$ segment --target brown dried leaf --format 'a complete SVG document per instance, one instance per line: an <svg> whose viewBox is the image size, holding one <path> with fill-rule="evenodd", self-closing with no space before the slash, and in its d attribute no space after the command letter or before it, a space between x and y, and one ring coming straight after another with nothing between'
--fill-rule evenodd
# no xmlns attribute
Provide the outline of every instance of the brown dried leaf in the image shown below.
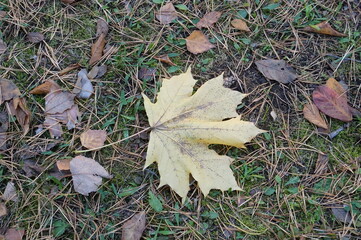
<svg viewBox="0 0 361 240"><path fill-rule="evenodd" d="M240 19L235 19L231 21L231 25L235 28L239 30L249 32L251 31L247 25L248 24L244 21Z"/></svg>
<svg viewBox="0 0 361 240"><path fill-rule="evenodd" d="M62 171L66 171L70 170L70 161L72 160L68 159L61 159L63 160L58 160L56 163L58 169Z"/></svg>
<svg viewBox="0 0 361 240"><path fill-rule="evenodd" d="M160 23L164 24L168 24L170 23L177 18L177 14L178 15L176 10L171 2L168 3L161 7L158 13L156 13L156 17L160 22Z"/></svg>
<svg viewBox="0 0 361 240"><path fill-rule="evenodd" d="M103 19L99 19L97 22L97 28L96 37L98 37L102 34L107 35L109 30L108 23Z"/></svg>
<svg viewBox="0 0 361 240"><path fill-rule="evenodd" d="M44 35L42 33L36 32L29 32L26 37L29 42L34 43L38 43L44 40Z"/></svg>
<svg viewBox="0 0 361 240"><path fill-rule="evenodd" d="M0 39L0 54L1 54L5 53L7 49L7 45Z"/></svg>
<svg viewBox="0 0 361 240"><path fill-rule="evenodd" d="M337 92L327 86L323 85L316 88L312 95L313 101L320 111L333 118L338 119L345 122L349 122L352 121L352 113L348 104L345 95L338 95Z"/></svg>
<svg viewBox="0 0 361 240"><path fill-rule="evenodd" d="M23 237L25 233L25 230L23 229L19 229L11 228L7 230L5 234L5 240L22 240Z"/></svg>
<svg viewBox="0 0 361 240"><path fill-rule="evenodd" d="M35 161L31 160L25 160L24 163L23 169L27 177L32 177L37 176L42 172L44 171L44 168L38 165Z"/></svg>
<svg viewBox="0 0 361 240"><path fill-rule="evenodd" d="M186 43L188 51L189 51L194 54L202 53L211 49L212 48L216 47L215 46L209 42L208 38L200 31L198 30L196 30L192 32L191 35L186 38Z"/></svg>
<svg viewBox="0 0 361 240"><path fill-rule="evenodd" d="M145 231L146 223L145 213L143 210L142 212L135 214L132 218L127 221L126 221L122 227L123 228L122 233L122 240L140 240L142 236L144 229Z"/></svg>
<svg viewBox="0 0 361 240"><path fill-rule="evenodd" d="M346 90L340 83L333 78L329 78L326 83L326 86L329 87L329 88L334 90L337 94L341 96L345 94ZM346 97L346 96L347 95L343 96Z"/></svg>
<svg viewBox="0 0 361 240"><path fill-rule="evenodd" d="M71 93L66 91L57 90L53 91L52 91L45 96L45 110L46 114L53 114L62 113L74 106L74 94Z"/></svg>
<svg viewBox="0 0 361 240"><path fill-rule="evenodd" d="M104 76L107 71L107 67L106 65L103 65L99 66L94 66L91 70L87 75L88 78L91 79L99 78L103 76Z"/></svg>
<svg viewBox="0 0 361 240"><path fill-rule="evenodd" d="M87 196L91 192L95 192L102 183L102 177L109 179L113 177L98 163L94 160L83 156L77 156L70 161L70 170L72 174L73 182L75 191L83 195Z"/></svg>
<svg viewBox="0 0 361 240"><path fill-rule="evenodd" d="M147 80L151 79L155 76L156 70L157 69L152 68L148 68L144 67L140 69L138 73L138 78L142 80Z"/></svg>
<svg viewBox="0 0 361 240"><path fill-rule="evenodd" d="M0 77L0 106L4 101L8 101L14 98L17 98L21 96L20 90L18 88L13 82L5 79L1 79Z"/></svg>
<svg viewBox="0 0 361 240"><path fill-rule="evenodd" d="M47 94L52 91L60 90L61 88L57 83L51 80L49 80L36 87L32 90L29 92L32 94L39 94L37 95Z"/></svg>
<svg viewBox="0 0 361 240"><path fill-rule="evenodd" d="M318 24L314 25L312 25L308 26L301 30L308 32L311 32L328 35L340 37L348 36L347 35L339 32L333 29L330 24L326 21L324 21Z"/></svg>
<svg viewBox="0 0 361 240"><path fill-rule="evenodd" d="M328 126L324 119L322 118L318 109L313 103L307 103L309 104L305 104L303 110L304 117L309 121L317 126L322 127L320 128L328 129Z"/></svg>
<svg viewBox="0 0 361 240"><path fill-rule="evenodd" d="M8 120L8 116L6 112L0 112L0 151L2 150L6 150L7 148L6 144L7 138Z"/></svg>
<svg viewBox="0 0 361 240"><path fill-rule="evenodd" d="M196 25L197 28L201 29L203 27L209 27L213 26L214 22L215 24L221 16L222 14L222 12L214 11L212 11L203 16L203 17Z"/></svg>
<svg viewBox="0 0 361 240"><path fill-rule="evenodd" d="M77 81L73 90L73 93L76 94L77 97L83 99L87 99L93 94L94 90L92 84L87 75L87 71L86 69L82 69L82 70L78 72L78 77Z"/></svg>
<svg viewBox="0 0 361 240"><path fill-rule="evenodd" d="M107 136L107 134L105 130L91 130L89 129L81 134L80 137L81 142L82 146L87 147L85 148L91 149L98 148L103 146Z"/></svg>
<svg viewBox="0 0 361 240"><path fill-rule="evenodd" d="M25 98L13 98L9 103L9 107L10 113L11 115L15 115L17 120L21 126L23 130L23 133L26 134L29 130L30 124L31 112L28 110Z"/></svg>
<svg viewBox="0 0 361 240"><path fill-rule="evenodd" d="M105 34L101 33L96 42L92 45L91 52L91 57L89 63L91 65L99 61L103 55L104 45L105 47L106 42L105 38Z"/></svg>
<svg viewBox="0 0 361 240"><path fill-rule="evenodd" d="M266 60L260 60L255 62L259 71L267 78L272 80L276 80L277 81L285 84L294 81L297 77L297 75L294 69L283 60L278 60L268 59Z"/></svg>
<svg viewBox="0 0 361 240"><path fill-rule="evenodd" d="M173 66L175 66L177 65L173 63L169 57L168 54L163 54L165 55L162 55L154 57L155 59L161 61L159 62L163 62Z"/></svg>
<svg viewBox="0 0 361 240"><path fill-rule="evenodd" d="M64 69L60 71L59 71L58 75L61 76L66 74L71 71L81 67L82 66L78 63L74 64L72 64L67 67Z"/></svg>
<svg viewBox="0 0 361 240"><path fill-rule="evenodd" d="M5 204L1 202L0 203L0 218L7 215L8 212Z"/></svg>
<svg viewBox="0 0 361 240"><path fill-rule="evenodd" d="M327 171L329 159L327 154L323 154L319 153L315 168L314 174L317 175L322 175Z"/></svg>
<svg viewBox="0 0 361 240"><path fill-rule="evenodd" d="M16 189L14 183L10 182L8 182L6 186L5 190L2 196L0 197L5 201L12 201L16 202L18 201L18 197L16 191Z"/></svg>

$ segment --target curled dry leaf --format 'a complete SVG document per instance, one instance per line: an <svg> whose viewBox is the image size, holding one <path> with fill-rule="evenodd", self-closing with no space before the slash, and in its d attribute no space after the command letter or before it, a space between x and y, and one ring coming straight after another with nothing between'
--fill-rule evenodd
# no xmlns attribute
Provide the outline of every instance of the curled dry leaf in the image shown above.
<svg viewBox="0 0 361 240"><path fill-rule="evenodd" d="M145 231L146 223L145 213L143 210L142 212L135 214L132 218L127 221L126 221L122 227L122 240L140 240L142 236L144 229Z"/></svg>
<svg viewBox="0 0 361 240"><path fill-rule="evenodd" d="M1 202L0 203L0 218L7 215L8 212L5 204Z"/></svg>
<svg viewBox="0 0 361 240"><path fill-rule="evenodd" d="M2 196L0 197L5 201L12 201L16 202L18 201L18 197L16 191L16 189L14 183L10 182L8 182L6 186L5 190Z"/></svg>
<svg viewBox="0 0 361 240"><path fill-rule="evenodd" d="M308 103L304 105L303 112L305 119L306 119L317 126L326 129L328 129L328 126L324 119L322 118L318 109L313 103Z"/></svg>
<svg viewBox="0 0 361 240"><path fill-rule="evenodd" d="M283 60L278 60L268 59L266 60L260 60L255 62L258 69L266 78L280 82L285 84L294 81L297 77L297 75L294 69Z"/></svg>
<svg viewBox="0 0 361 240"><path fill-rule="evenodd" d="M82 69L78 74L78 77L77 81L73 90L73 93L76 94L77 97L83 99L87 99L93 94L94 90L92 84L87 75L87 71L86 69Z"/></svg>
<svg viewBox="0 0 361 240"><path fill-rule="evenodd" d="M151 129L150 138L148 146L145 168L157 161L160 175L160 186L168 185L185 200L189 189L189 175L191 174L198 184L203 194L207 195L211 189L230 190L240 190L231 170L230 165L233 159L224 155L219 155L207 147L211 144L221 144L244 148L244 144L263 131L259 129L252 122L241 121L236 109L246 95L223 86L223 75L219 76L206 82L193 95L193 88L196 82L193 78L190 69L185 73L167 79L163 79L162 86L158 94L156 103L151 103L148 97L143 95L145 107Z"/></svg>
<svg viewBox="0 0 361 240"><path fill-rule="evenodd" d="M203 16L203 17L196 25L197 28L201 29L203 27L209 27L213 26L213 24L217 22L220 17L221 17L222 13L217 11L212 11Z"/></svg>
<svg viewBox="0 0 361 240"><path fill-rule="evenodd" d="M0 54L1 54L5 53L7 49L7 45L0 39Z"/></svg>
<svg viewBox="0 0 361 240"><path fill-rule="evenodd" d="M99 19L97 22L97 28L96 37L98 37L102 34L107 35L109 30L108 23L103 19Z"/></svg>
<svg viewBox="0 0 361 240"><path fill-rule="evenodd" d="M197 54L202 53L211 49L212 48L216 47L215 46L209 42L208 38L200 31L198 30L196 30L192 32L191 35L186 38L186 43L188 51L189 51L194 54Z"/></svg>
<svg viewBox="0 0 361 240"><path fill-rule="evenodd" d="M69 171L70 169L70 161L72 160L68 159L61 159L63 160L59 160L56 162L57 168L61 171Z"/></svg>
<svg viewBox="0 0 361 240"><path fill-rule="evenodd" d="M235 19L231 21L231 25L235 28L239 30L249 32L251 31L247 25L248 24L244 21L240 19Z"/></svg>
<svg viewBox="0 0 361 240"><path fill-rule="evenodd" d="M59 76L65 75L66 74L73 70L80 68L82 66L78 63L74 64L72 64L67 67L64 69L60 71L59 71L58 75L59 73Z"/></svg>
<svg viewBox="0 0 361 240"><path fill-rule="evenodd" d="M177 18L177 12L174 6L171 2L169 2L160 8L159 12L156 13L156 17L160 22L160 23L164 24L168 24L170 23Z"/></svg>
<svg viewBox="0 0 361 240"><path fill-rule="evenodd" d="M92 45L91 50L91 57L89 63L91 65L99 61L103 55L103 51L106 43L105 36L105 35L103 32L98 38L96 42Z"/></svg>
<svg viewBox="0 0 361 240"><path fill-rule="evenodd" d="M320 111L329 116L333 118L338 119L345 122L349 122L352 121L352 113L347 101L346 95L341 95L337 94L337 92L325 85L316 88L312 95L313 101Z"/></svg>
<svg viewBox="0 0 361 240"><path fill-rule="evenodd" d="M86 196L91 192L95 192L102 183L102 177L109 179L113 177L98 163L94 160L83 156L77 156L70 161L70 170L72 174L73 182L75 191Z"/></svg>
<svg viewBox="0 0 361 240"><path fill-rule="evenodd" d="M161 61L159 62L163 62L173 66L175 66L177 65L173 63L168 55L169 54L165 54L163 55L162 55L154 57L155 59Z"/></svg>
<svg viewBox="0 0 361 240"><path fill-rule="evenodd" d="M49 80L36 87L32 90L30 92L31 94L35 94L40 95L47 94L52 91L58 90L62 89L61 88L58 84L51 80Z"/></svg>
<svg viewBox="0 0 361 240"><path fill-rule="evenodd" d="M29 32L26 37L29 42L34 43L38 43L44 40L44 35L42 33L36 32Z"/></svg>
<svg viewBox="0 0 361 240"><path fill-rule="evenodd" d="M30 123L31 112L29 111L26 103L25 98L14 98L9 102L9 106L10 114L14 116L15 115L17 120L21 126L23 130L24 135L25 134L29 131Z"/></svg>
<svg viewBox="0 0 361 240"><path fill-rule="evenodd" d="M7 230L5 234L5 240L22 240L23 237L25 233L25 230L23 229L19 229L11 228Z"/></svg>
<svg viewBox="0 0 361 240"><path fill-rule="evenodd" d="M5 150L7 149L6 144L7 139L8 121L8 116L6 112L0 112L0 152L1 150Z"/></svg>
<svg viewBox="0 0 361 240"><path fill-rule="evenodd" d="M89 149L93 149L98 148L103 146L107 136L107 134L105 130L91 130L89 129L81 134L80 137L81 142L82 146L83 146Z"/></svg>
<svg viewBox="0 0 361 240"><path fill-rule="evenodd" d="M343 37L348 35L339 32L333 29L330 24L326 21L324 21L318 24L314 25L312 25L308 26L301 30L308 32L311 32L328 35L332 36Z"/></svg>

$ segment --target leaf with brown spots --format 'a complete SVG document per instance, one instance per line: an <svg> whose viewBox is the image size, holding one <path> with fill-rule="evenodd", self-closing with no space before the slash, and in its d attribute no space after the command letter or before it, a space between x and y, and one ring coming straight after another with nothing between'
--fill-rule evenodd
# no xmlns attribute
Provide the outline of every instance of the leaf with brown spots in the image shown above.
<svg viewBox="0 0 361 240"><path fill-rule="evenodd" d="M141 212L136 214L130 219L126 221L122 227L122 240L140 240L144 231L146 226L146 222L145 213L144 211Z"/></svg>
<svg viewBox="0 0 361 240"><path fill-rule="evenodd" d="M235 28L242 31L249 32L251 31L247 25L248 24L244 21L240 19L235 19L231 21L231 25Z"/></svg>
<svg viewBox="0 0 361 240"><path fill-rule="evenodd" d="M89 149L95 149L103 146L107 136L107 134L105 130L93 130L89 129L81 134L80 136L81 144L85 147Z"/></svg>
<svg viewBox="0 0 361 240"><path fill-rule="evenodd" d="M191 35L186 38L186 43L188 51L189 51L194 54L197 54L202 53L211 49L215 47L214 45L210 43L208 39L201 31L197 30L196 30L192 32Z"/></svg>
<svg viewBox="0 0 361 240"><path fill-rule="evenodd" d="M266 78L280 82L285 84L294 81L297 77L297 75L294 69L288 64L283 60L280 60L269 59L265 60L260 60L255 62L257 68Z"/></svg>
<svg viewBox="0 0 361 240"><path fill-rule="evenodd" d="M209 27L213 26L214 22L215 24L221 16L222 14L222 12L214 11L212 11L203 16L203 17L196 25L197 28L201 29L203 27Z"/></svg>
<svg viewBox="0 0 361 240"><path fill-rule="evenodd" d="M156 13L156 17L159 21L160 23L164 24L168 24L172 22L173 20L177 19L178 14L174 6L171 2L170 2L166 4L159 9L159 12Z"/></svg>
<svg viewBox="0 0 361 240"><path fill-rule="evenodd" d="M345 122L349 122L352 121L352 113L348 104L347 99L344 95L340 95L335 91L327 86L324 85L317 87L314 91L312 95L313 101L320 111L333 118L338 119Z"/></svg>
<svg viewBox="0 0 361 240"><path fill-rule="evenodd" d="M96 42L92 45L91 52L91 57L89 63L91 65L97 62L101 59L103 55L103 51L106 43L105 36L105 34L101 33Z"/></svg>
<svg viewBox="0 0 361 240"><path fill-rule="evenodd" d="M154 59L159 60L161 62L163 62L173 66L175 66L177 65L173 63L168 55L169 54L165 54L163 55L162 55L154 57Z"/></svg>
<svg viewBox="0 0 361 240"><path fill-rule="evenodd" d="M36 32L29 32L26 37L29 42L34 43L38 43L44 40L44 35L42 33Z"/></svg>
<svg viewBox="0 0 361 240"><path fill-rule="evenodd" d="M326 129L328 129L328 126L324 119L322 118L318 109L313 103L307 103L309 104L305 104L303 110L304 117L309 121L319 127Z"/></svg>
<svg viewBox="0 0 361 240"><path fill-rule="evenodd" d="M303 31L316 33L328 35L332 36L343 37L348 36L333 29L330 24L326 21L324 21L320 23L315 25L311 25L306 27L302 29Z"/></svg>

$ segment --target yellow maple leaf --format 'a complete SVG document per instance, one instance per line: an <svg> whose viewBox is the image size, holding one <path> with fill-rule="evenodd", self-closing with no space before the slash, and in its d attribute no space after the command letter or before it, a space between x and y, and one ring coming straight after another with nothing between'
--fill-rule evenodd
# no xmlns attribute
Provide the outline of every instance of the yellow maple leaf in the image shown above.
<svg viewBox="0 0 361 240"><path fill-rule="evenodd" d="M215 151L208 148L209 144L221 144L244 148L244 143L249 141L258 134L265 131L258 129L252 122L241 121L235 109L246 95L223 86L223 75L217 77L206 82L192 95L194 86L196 82L193 78L190 69L185 73L163 80L162 86L157 96L157 102L153 103L143 94L144 102L151 130L146 160L145 168L157 161L160 177L160 186L168 185L185 200L189 189L189 173L196 180L203 194L207 195L211 189L219 189L223 191L230 189L235 190L240 190L231 170L230 165L233 159L227 156L218 155Z"/></svg>

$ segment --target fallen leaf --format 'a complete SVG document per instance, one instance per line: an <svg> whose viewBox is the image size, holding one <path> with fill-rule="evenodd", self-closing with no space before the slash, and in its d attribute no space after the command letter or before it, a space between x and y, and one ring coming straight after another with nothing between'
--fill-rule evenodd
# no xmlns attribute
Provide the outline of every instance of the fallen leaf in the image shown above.
<svg viewBox="0 0 361 240"><path fill-rule="evenodd" d="M102 177L110 179L112 177L101 165L91 158L87 158L83 156L77 156L70 161L70 170L72 174L74 187L75 191L83 195L87 196L91 192L95 192L102 183Z"/></svg>
<svg viewBox="0 0 361 240"><path fill-rule="evenodd" d="M314 174L318 176L320 176L324 174L327 170L329 161L328 155L327 154L323 154L319 153L315 168Z"/></svg>
<svg viewBox="0 0 361 240"><path fill-rule="evenodd" d="M351 223L352 219L352 217L349 211L347 211L344 209L344 205L338 204L332 204L331 207L332 212L336 219L344 223Z"/></svg>
<svg viewBox="0 0 361 240"><path fill-rule="evenodd" d="M168 24L172 22L173 20L177 19L177 15L178 15L175 9L173 4L169 2L170 3L168 3L161 7L158 13L156 13L156 17L160 22L160 23L164 24Z"/></svg>
<svg viewBox="0 0 361 240"><path fill-rule="evenodd" d="M92 46L91 51L91 57L89 63L91 65L99 61L103 55L104 45L105 47L106 42L105 38L105 34L100 34L100 35L97 40Z"/></svg>
<svg viewBox="0 0 361 240"><path fill-rule="evenodd" d="M85 148L91 149L98 148L103 146L107 136L107 134L105 130L92 130L90 129L84 132L80 135L80 139L82 146L87 147Z"/></svg>
<svg viewBox="0 0 361 240"><path fill-rule="evenodd" d="M208 38L200 31L198 30L196 30L192 32L191 35L186 38L186 43L188 51L189 51L194 54L202 53L211 49L212 48L216 47L215 46L209 42Z"/></svg>
<svg viewBox="0 0 361 240"><path fill-rule="evenodd" d="M107 22L103 19L99 19L97 22L97 28L96 37L98 37L102 34L104 34L106 36L108 34L109 28Z"/></svg>
<svg viewBox="0 0 361 240"><path fill-rule="evenodd" d="M37 176L44 171L44 168L43 168L37 164L36 163L35 161L31 160L25 160L24 163L23 169L27 177L32 177Z"/></svg>
<svg viewBox="0 0 361 240"><path fill-rule="evenodd" d="M52 91L60 90L61 88L58 84L51 80L49 80L36 87L32 90L29 92L32 94L40 95L45 94L47 94Z"/></svg>
<svg viewBox="0 0 361 240"><path fill-rule="evenodd" d="M20 90L18 88L13 82L5 79L1 79L0 77L0 106L4 101L8 101L14 99L12 98L17 98L21 96Z"/></svg>
<svg viewBox="0 0 361 240"><path fill-rule="evenodd" d="M173 66L175 66L177 65L173 63L169 57L168 54L163 54L165 55L162 55L154 57L155 59L161 61L159 62L163 62Z"/></svg>
<svg viewBox="0 0 361 240"><path fill-rule="evenodd" d="M38 138L34 140L33 140L29 146L29 144L25 144L20 148L18 148L15 154L16 158L18 158L24 160L30 159L35 157L38 156L44 152L49 151L56 146L58 142L53 140L43 139Z"/></svg>
<svg viewBox="0 0 361 240"><path fill-rule="evenodd" d="M14 116L15 115L17 120L21 126L23 130L24 135L25 134L29 131L30 123L31 113L28 109L25 99L26 98L14 98L9 102L9 106L10 114Z"/></svg>
<svg viewBox="0 0 361 240"><path fill-rule="evenodd" d="M70 4L75 2L76 1L78 0L61 0L63 3Z"/></svg>
<svg viewBox="0 0 361 240"><path fill-rule="evenodd" d="M352 121L352 113L348 104L346 98L339 95L332 89L324 85L320 86L315 89L312 95L313 99L313 101L320 111L321 111L325 114L333 118L338 119L345 122L349 122Z"/></svg>
<svg viewBox="0 0 361 240"><path fill-rule="evenodd" d="M80 68L82 66L78 63L74 64L72 64L70 65L64 69L60 71L59 71L58 75L61 76L62 76L73 70Z"/></svg>
<svg viewBox="0 0 361 240"><path fill-rule="evenodd" d="M8 121L8 116L6 112L0 112L0 150L6 150L7 148L6 143L7 139Z"/></svg>
<svg viewBox="0 0 361 240"><path fill-rule="evenodd" d="M248 24L244 21L240 19L235 19L231 21L231 25L235 28L239 30L249 32L251 31L247 25Z"/></svg>
<svg viewBox="0 0 361 240"><path fill-rule="evenodd" d="M87 71L86 69L82 69L82 70L78 72L78 77L77 81L73 90L73 93L76 94L77 97L83 99L87 99L93 94L94 90L92 84L87 75Z"/></svg>
<svg viewBox="0 0 361 240"><path fill-rule="evenodd" d="M156 70L155 68L146 68L144 67L140 69L138 73L138 78L142 80L147 80L151 79L155 76Z"/></svg>
<svg viewBox="0 0 361 240"><path fill-rule="evenodd" d="M143 211L141 212L136 214L130 219L126 221L122 227L122 240L140 240L142 236L144 229L145 231L146 223L145 212Z"/></svg>
<svg viewBox="0 0 361 240"><path fill-rule="evenodd" d="M57 168L61 171L69 171L70 169L70 161L72 160L68 159L62 159L64 160L59 160L56 162Z"/></svg>
<svg viewBox="0 0 361 240"><path fill-rule="evenodd" d="M4 41L0 39L0 54L1 54L5 53L7 49L7 45L3 42Z"/></svg>
<svg viewBox="0 0 361 240"><path fill-rule="evenodd" d="M209 27L213 26L214 22L215 24L221 16L222 14L222 12L214 11L212 11L203 16L200 20L196 25L197 28L201 29L203 27Z"/></svg>
<svg viewBox="0 0 361 240"><path fill-rule="evenodd" d="M45 96L45 113L48 114L53 114L62 113L74 106L74 94L71 93L67 91L57 90L53 91L52 91Z"/></svg>
<svg viewBox="0 0 361 240"><path fill-rule="evenodd" d="M210 80L204 84L192 95L194 86L196 82L193 78L190 69L185 73L167 79L163 79L162 86L157 96L157 102L153 103L143 94L145 107L151 129L146 160L145 168L157 161L160 175L160 186L168 185L185 200L189 187L189 173L195 179L204 195L208 194L211 189L219 189L223 191L230 189L235 190L240 190L231 170L230 165L233 159L225 155L221 156L207 147L211 144L221 144L244 148L244 143L249 141L258 134L265 131L258 129L252 122L241 121L235 109L246 95L230 89L223 86L223 75Z"/></svg>
<svg viewBox="0 0 361 240"><path fill-rule="evenodd" d="M23 229L19 229L11 228L7 230L5 234L5 240L22 240L23 237L25 233L25 230Z"/></svg>
<svg viewBox="0 0 361 240"><path fill-rule="evenodd" d="M18 197L16 191L16 189L14 183L10 182L8 182L6 186L5 190L2 196L0 197L5 201L12 201L16 202L18 201Z"/></svg>
<svg viewBox="0 0 361 240"><path fill-rule="evenodd" d="M91 79L99 78L103 76L104 76L107 71L107 67L106 65L103 65L99 66L94 66L91 70L87 75L88 78Z"/></svg>
<svg viewBox="0 0 361 240"><path fill-rule="evenodd" d="M44 35L38 32L29 32L26 37L29 42L34 43L38 43L44 40Z"/></svg>
<svg viewBox="0 0 361 240"><path fill-rule="evenodd" d="M330 88L331 89L332 89L340 96L344 95L346 93L346 89L335 79L333 78L329 78L326 83L326 86ZM344 97L347 99L346 94Z"/></svg>
<svg viewBox="0 0 361 240"><path fill-rule="evenodd" d="M7 215L8 212L5 204L1 202L0 203L0 218Z"/></svg>
<svg viewBox="0 0 361 240"><path fill-rule="evenodd" d="M305 119L306 119L317 126L326 129L328 129L328 126L324 119L321 116L317 107L312 103L308 103L304 105L303 112Z"/></svg>
<svg viewBox="0 0 361 240"><path fill-rule="evenodd" d="M283 60L278 60L268 59L266 60L260 60L255 62L258 69L266 78L280 82L285 84L294 81L297 77L297 75L294 69Z"/></svg>
<svg viewBox="0 0 361 240"><path fill-rule="evenodd" d="M61 125L56 119L50 116L46 116L43 125L44 127L49 130L49 132L52 138L60 138L63 133Z"/></svg>
<svg viewBox="0 0 361 240"><path fill-rule="evenodd" d="M304 28L302 30L307 32L311 32L328 35L340 37L344 37L348 35L339 32L333 29L330 24L326 21L324 21L320 23L315 25L311 25Z"/></svg>

